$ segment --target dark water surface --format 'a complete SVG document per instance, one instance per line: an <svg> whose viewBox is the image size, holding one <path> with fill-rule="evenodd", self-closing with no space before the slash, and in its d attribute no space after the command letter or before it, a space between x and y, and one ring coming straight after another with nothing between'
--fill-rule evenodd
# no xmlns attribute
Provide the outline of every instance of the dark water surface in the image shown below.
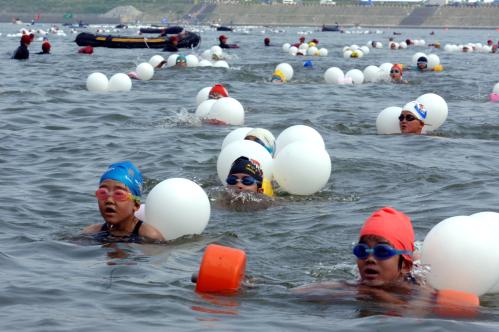
<svg viewBox="0 0 499 332"><path fill-rule="evenodd" d="M497 209L499 198L499 104L490 103L487 96L498 80L499 54L451 53L436 50L446 70L441 73L408 73L409 85L367 84L356 86L333 86L324 83L323 72L332 65L346 70L389 62L409 63L415 51L430 52L425 46L396 51L385 49L390 32L372 35L313 33L330 52L327 58L314 58L313 70L302 68L303 59L283 54L280 46L285 42L297 42L299 29L263 34L261 27L246 34L229 33L229 42L240 44L241 49L229 51L231 69L202 68L182 70L165 69L157 72L151 82L134 82L130 93L90 93L84 88L87 75L98 70L110 76L118 72L127 72L159 51L143 50L96 49L93 56L77 55L74 35L50 37L54 53L49 56L32 55L28 62L10 60L7 52L16 48L19 39L5 37L20 27L5 23L0 26L2 49L0 91L0 180L2 187L0 194L0 315L2 330L66 331L261 330L384 330L461 331L498 329L499 295L482 296L481 315L473 320L388 317L377 304L360 304L357 300L313 304L293 298L288 289L313 282L338 279L355 280L356 272L351 247L364 220L376 209L389 204L405 212L413 219L417 240L421 242L432 226L447 217ZM321 132L332 159L332 177L322 192L309 197L282 196L267 211L239 212L213 207L209 225L202 235L168 245L100 245L79 235L84 226L102 221L93 195L100 175L111 162L127 159L134 161L145 175L147 191L157 182L170 177L185 177L196 181L209 191L218 185L215 162L224 136L235 128L203 125L192 119L197 91L218 82L226 84L231 95L245 105L247 126L268 128L276 136L288 126L306 123ZM253 285L234 297L206 297L195 293L189 277L197 269L206 244L217 243L244 249L248 256L247 272ZM376 136L375 118L384 107L402 105L429 91L441 95L448 103L450 116L435 136ZM431 37L428 30L403 30L398 39L418 38L445 43L485 42L488 38L499 39L497 31L439 30ZM368 40L380 40L386 45L360 59L342 59L341 48L348 44L364 45ZM286 61L293 65L296 75L288 85L274 85L267 82L276 64ZM202 45L197 54L216 43L217 31L202 32ZM263 48L263 38L268 35L277 47ZM31 46L32 54L40 48L40 41Z"/></svg>

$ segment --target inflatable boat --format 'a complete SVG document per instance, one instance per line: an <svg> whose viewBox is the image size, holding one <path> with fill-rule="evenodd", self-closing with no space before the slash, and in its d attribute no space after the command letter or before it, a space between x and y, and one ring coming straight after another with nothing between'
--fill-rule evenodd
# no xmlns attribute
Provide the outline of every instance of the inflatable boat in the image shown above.
<svg viewBox="0 0 499 332"><path fill-rule="evenodd" d="M157 37L149 38L138 36L123 36L99 35L83 32L78 34L75 40L78 46L106 47L111 48L163 48L170 44L169 37ZM195 47L199 44L200 36L191 32L186 32L176 46L178 48L190 48Z"/></svg>

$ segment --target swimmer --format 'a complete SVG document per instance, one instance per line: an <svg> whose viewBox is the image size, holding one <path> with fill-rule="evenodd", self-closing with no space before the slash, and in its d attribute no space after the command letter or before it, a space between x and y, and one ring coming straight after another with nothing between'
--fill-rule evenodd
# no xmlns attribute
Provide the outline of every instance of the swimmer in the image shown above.
<svg viewBox="0 0 499 332"><path fill-rule="evenodd" d="M399 124L401 133L406 134L421 134L423 128L425 124L424 122L428 114L426 110L423 105L415 101L411 101L404 106L399 117Z"/></svg>
<svg viewBox="0 0 499 332"><path fill-rule="evenodd" d="M399 64L394 64L391 69L390 72L391 82L393 83L402 84L406 84L409 82L408 81L403 79L403 69L401 65Z"/></svg>
<svg viewBox="0 0 499 332"><path fill-rule="evenodd" d="M224 35L220 35L219 38L219 47L227 49L230 48L238 48L240 47L236 44L227 44L228 37Z"/></svg>
<svg viewBox="0 0 499 332"><path fill-rule="evenodd" d="M139 209L143 182L142 176L139 170L129 160L112 164L101 177L99 187L95 193L97 199L100 212L105 222L104 224L96 224L88 226L82 230L84 234L101 234L105 236L130 237L130 240L135 240L141 237L155 241L163 241L165 240L161 233L151 225L144 223L135 216L135 212Z"/></svg>
<svg viewBox="0 0 499 332"><path fill-rule="evenodd" d="M299 42L291 45L291 46L295 46L295 47L299 48L300 45L304 43L305 43L305 38L306 37L302 36L299 38Z"/></svg>
<svg viewBox="0 0 499 332"><path fill-rule="evenodd" d="M226 180L227 188L240 192L245 191L243 192L263 193L262 183L263 181L263 173L258 162L254 160L250 160L248 157L241 156L234 161L229 172L229 174Z"/></svg>
<svg viewBox="0 0 499 332"><path fill-rule="evenodd" d="M390 49L394 50L394 49L398 48L396 46L396 43L395 42L391 42L390 45Z"/></svg>
<svg viewBox="0 0 499 332"><path fill-rule="evenodd" d="M264 37L264 45L267 46L272 46L270 44L270 40L267 36L265 39Z"/></svg>
<svg viewBox="0 0 499 332"><path fill-rule="evenodd" d="M284 74L283 74L281 70L277 70L272 74L271 81L273 83L284 83L286 82L286 78Z"/></svg>
<svg viewBox="0 0 499 332"><path fill-rule="evenodd" d="M417 70L422 71L426 71L430 70L427 65L428 65L428 59L426 57L422 56L417 59Z"/></svg>
<svg viewBox="0 0 499 332"><path fill-rule="evenodd" d="M275 149L275 139L271 132L266 129L262 128L255 128L251 130L246 134L245 140L250 140L260 144L261 145L273 156Z"/></svg>
<svg viewBox="0 0 499 332"><path fill-rule="evenodd" d="M83 47L78 50L78 53L85 54L89 54L89 55L93 54L93 47L89 45L84 47Z"/></svg>
<svg viewBox="0 0 499 332"><path fill-rule="evenodd" d="M14 59L20 60L24 60L29 59L29 52L28 47L30 44L32 40L30 36L25 34L21 36L20 45L17 49L12 57Z"/></svg>
<svg viewBox="0 0 499 332"><path fill-rule="evenodd" d="M228 91L227 90L223 85L219 84L215 84L209 92L208 98L211 99L219 99L225 97L229 97Z"/></svg>
<svg viewBox="0 0 499 332"><path fill-rule="evenodd" d="M168 43L166 45L163 49L163 51L176 52L178 52L178 37L176 36L172 36L168 39Z"/></svg>
<svg viewBox="0 0 499 332"><path fill-rule="evenodd" d="M184 68L188 67L187 66L187 61L185 56L183 55L178 55L178 57L176 59L175 67Z"/></svg>
<svg viewBox="0 0 499 332"><path fill-rule="evenodd" d="M51 45L47 37L43 37L43 41L41 46L42 48L42 52L37 53L39 54L50 54L51 46Z"/></svg>

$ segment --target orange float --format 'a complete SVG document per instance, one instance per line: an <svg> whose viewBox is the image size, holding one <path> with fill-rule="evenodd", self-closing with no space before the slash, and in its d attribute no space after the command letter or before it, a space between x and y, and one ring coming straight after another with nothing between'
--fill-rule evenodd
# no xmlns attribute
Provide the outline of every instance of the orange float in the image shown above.
<svg viewBox="0 0 499 332"><path fill-rule="evenodd" d="M245 274L246 259L246 255L243 250L217 245L209 244L206 249L200 267L198 274L193 276L193 282L196 282L196 291L203 293L233 293L238 291Z"/></svg>
<svg viewBox="0 0 499 332"><path fill-rule="evenodd" d="M478 315L480 304L479 297L475 294L459 291L447 289L443 289L438 291L436 299L436 304L435 311L438 315L448 317L457 317L470 318Z"/></svg>

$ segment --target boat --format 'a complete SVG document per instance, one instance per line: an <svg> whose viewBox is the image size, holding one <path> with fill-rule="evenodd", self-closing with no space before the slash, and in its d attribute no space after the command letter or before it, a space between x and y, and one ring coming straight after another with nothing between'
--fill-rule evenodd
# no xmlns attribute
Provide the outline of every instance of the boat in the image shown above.
<svg viewBox="0 0 499 332"><path fill-rule="evenodd" d="M182 32L183 31L183 27L177 26L173 26L171 27L156 27L144 28L140 28L140 33L149 34L149 33L153 34L177 34Z"/></svg>
<svg viewBox="0 0 499 332"><path fill-rule="evenodd" d="M342 31L339 25L329 26L331 25L323 25L321 31L337 32L341 32Z"/></svg>
<svg viewBox="0 0 499 332"><path fill-rule="evenodd" d="M80 46L104 47L113 48L163 48L170 44L169 38L165 36L149 38L138 36L123 36L103 35L99 35L83 32L76 36L75 42ZM176 46L178 48L189 48L196 47L200 41L200 36L192 32L186 31Z"/></svg>
<svg viewBox="0 0 499 332"><path fill-rule="evenodd" d="M233 29L229 27L225 26L220 26L215 29L218 31L233 31Z"/></svg>

